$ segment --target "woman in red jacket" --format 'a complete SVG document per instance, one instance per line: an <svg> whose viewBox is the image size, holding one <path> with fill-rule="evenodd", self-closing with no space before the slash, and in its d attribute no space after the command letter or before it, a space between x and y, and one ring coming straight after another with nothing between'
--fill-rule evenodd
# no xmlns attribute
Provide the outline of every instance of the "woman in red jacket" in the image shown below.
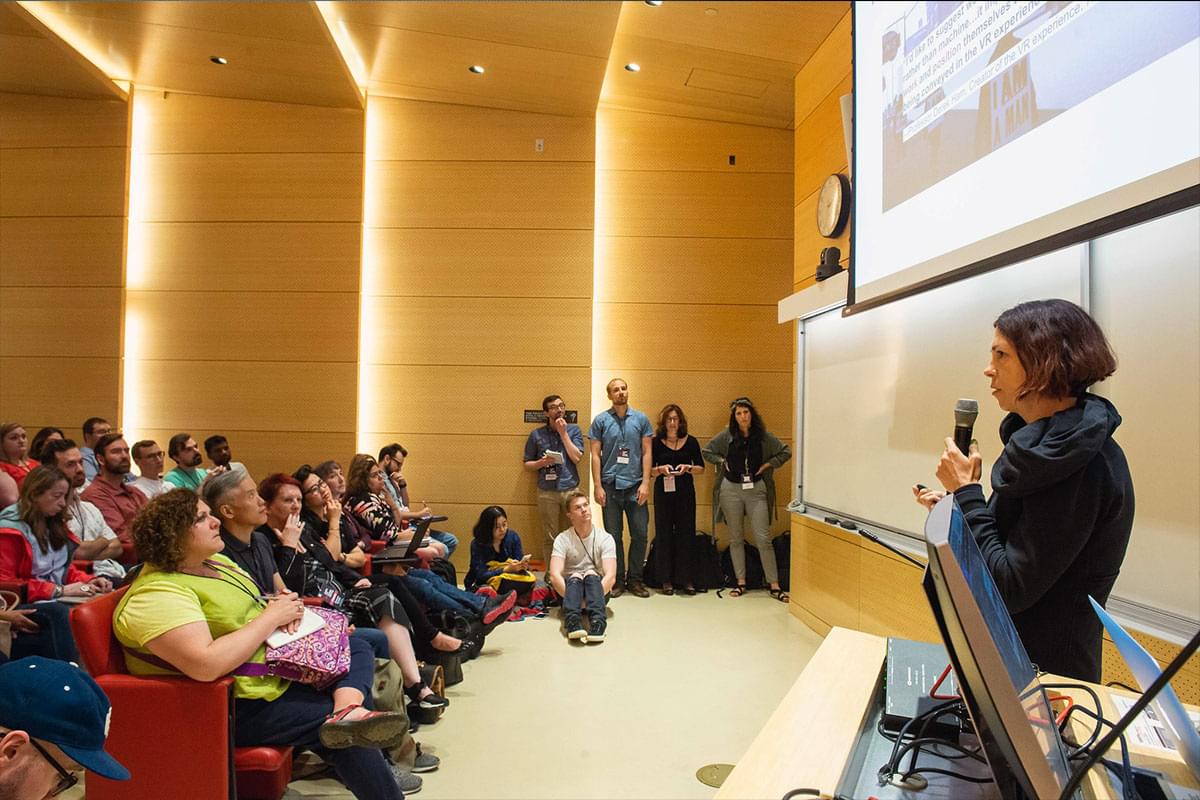
<svg viewBox="0 0 1200 800"><path fill-rule="evenodd" d="M19 488L30 471L39 465L38 461L29 457L29 448L25 429L19 423L6 423L0 426L0 469L13 478Z"/></svg>
<svg viewBox="0 0 1200 800"><path fill-rule="evenodd" d="M70 558L79 544L66 525L66 503L70 485L65 475L54 467L40 466L30 471L22 485L18 502L0 511L0 581L21 582L26 602L57 600L61 602L38 603L30 619L39 626L39 634L21 633L13 643L13 658L34 654L77 661L77 655L68 624L69 603L112 590L108 578L93 576L74 567Z"/></svg>

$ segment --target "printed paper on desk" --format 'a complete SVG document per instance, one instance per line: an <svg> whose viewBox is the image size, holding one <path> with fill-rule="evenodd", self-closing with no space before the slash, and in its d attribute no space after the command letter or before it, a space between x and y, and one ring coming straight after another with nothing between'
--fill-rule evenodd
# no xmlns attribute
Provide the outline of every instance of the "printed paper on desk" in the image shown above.
<svg viewBox="0 0 1200 800"><path fill-rule="evenodd" d="M322 617L306 607L298 629L293 633L288 633L281 629L277 629L267 637L266 644L272 648L278 648L297 640L324 627L326 623Z"/></svg>

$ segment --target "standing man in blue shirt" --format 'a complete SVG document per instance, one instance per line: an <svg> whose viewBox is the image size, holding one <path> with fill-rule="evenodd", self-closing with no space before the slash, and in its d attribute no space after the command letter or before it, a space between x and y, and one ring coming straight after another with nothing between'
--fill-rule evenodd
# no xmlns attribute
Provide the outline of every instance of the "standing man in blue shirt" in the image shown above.
<svg viewBox="0 0 1200 800"><path fill-rule="evenodd" d="M543 398L542 407L546 415L546 424L531 431L524 448L524 468L537 473L538 507L542 524L544 556L549 561L556 535L567 527L564 506L567 494L579 485L578 464L582 457L583 442L581 429L575 424L567 423L565 418L566 404L559 395L553 394Z"/></svg>
<svg viewBox="0 0 1200 800"><path fill-rule="evenodd" d="M616 581L611 592L611 597L619 597L624 586L634 596L648 597L649 593L643 584L642 577L646 554L646 540L649 514L647 503L650 491L651 446L653 427L645 414L628 406L628 386L623 379L613 378L605 388L613 407L595 416L590 428L592 474L596 502L603 507L604 528L615 539L617 559ZM628 520L630 537L628 573L625 567L622 512Z"/></svg>

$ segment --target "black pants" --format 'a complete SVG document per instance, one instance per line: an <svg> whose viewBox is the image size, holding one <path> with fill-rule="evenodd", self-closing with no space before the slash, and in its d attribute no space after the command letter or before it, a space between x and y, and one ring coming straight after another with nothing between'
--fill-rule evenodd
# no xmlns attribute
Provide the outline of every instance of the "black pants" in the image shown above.
<svg viewBox="0 0 1200 800"><path fill-rule="evenodd" d="M387 574L373 574L370 578L373 584L386 586L396 598L404 609L410 622L414 641L428 643L439 633L438 629L430 622L423 606L416 598L401 577Z"/></svg>
<svg viewBox="0 0 1200 800"><path fill-rule="evenodd" d="M657 485L654 494L656 563L661 583L675 586L695 585L696 501L694 483L689 485L677 485L677 492L665 492Z"/></svg>

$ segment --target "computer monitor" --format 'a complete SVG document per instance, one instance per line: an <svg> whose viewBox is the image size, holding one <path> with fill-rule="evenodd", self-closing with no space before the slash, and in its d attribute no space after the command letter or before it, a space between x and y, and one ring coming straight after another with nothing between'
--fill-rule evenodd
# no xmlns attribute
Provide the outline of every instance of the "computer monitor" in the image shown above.
<svg viewBox="0 0 1200 800"><path fill-rule="evenodd" d="M1065 750L1056 725L1055 716L996 585L952 495L948 495L938 502L928 517L925 531L929 560L923 584L958 679L959 689L1002 797L1013 800L1032 798L1057 798L1070 777Z"/></svg>

